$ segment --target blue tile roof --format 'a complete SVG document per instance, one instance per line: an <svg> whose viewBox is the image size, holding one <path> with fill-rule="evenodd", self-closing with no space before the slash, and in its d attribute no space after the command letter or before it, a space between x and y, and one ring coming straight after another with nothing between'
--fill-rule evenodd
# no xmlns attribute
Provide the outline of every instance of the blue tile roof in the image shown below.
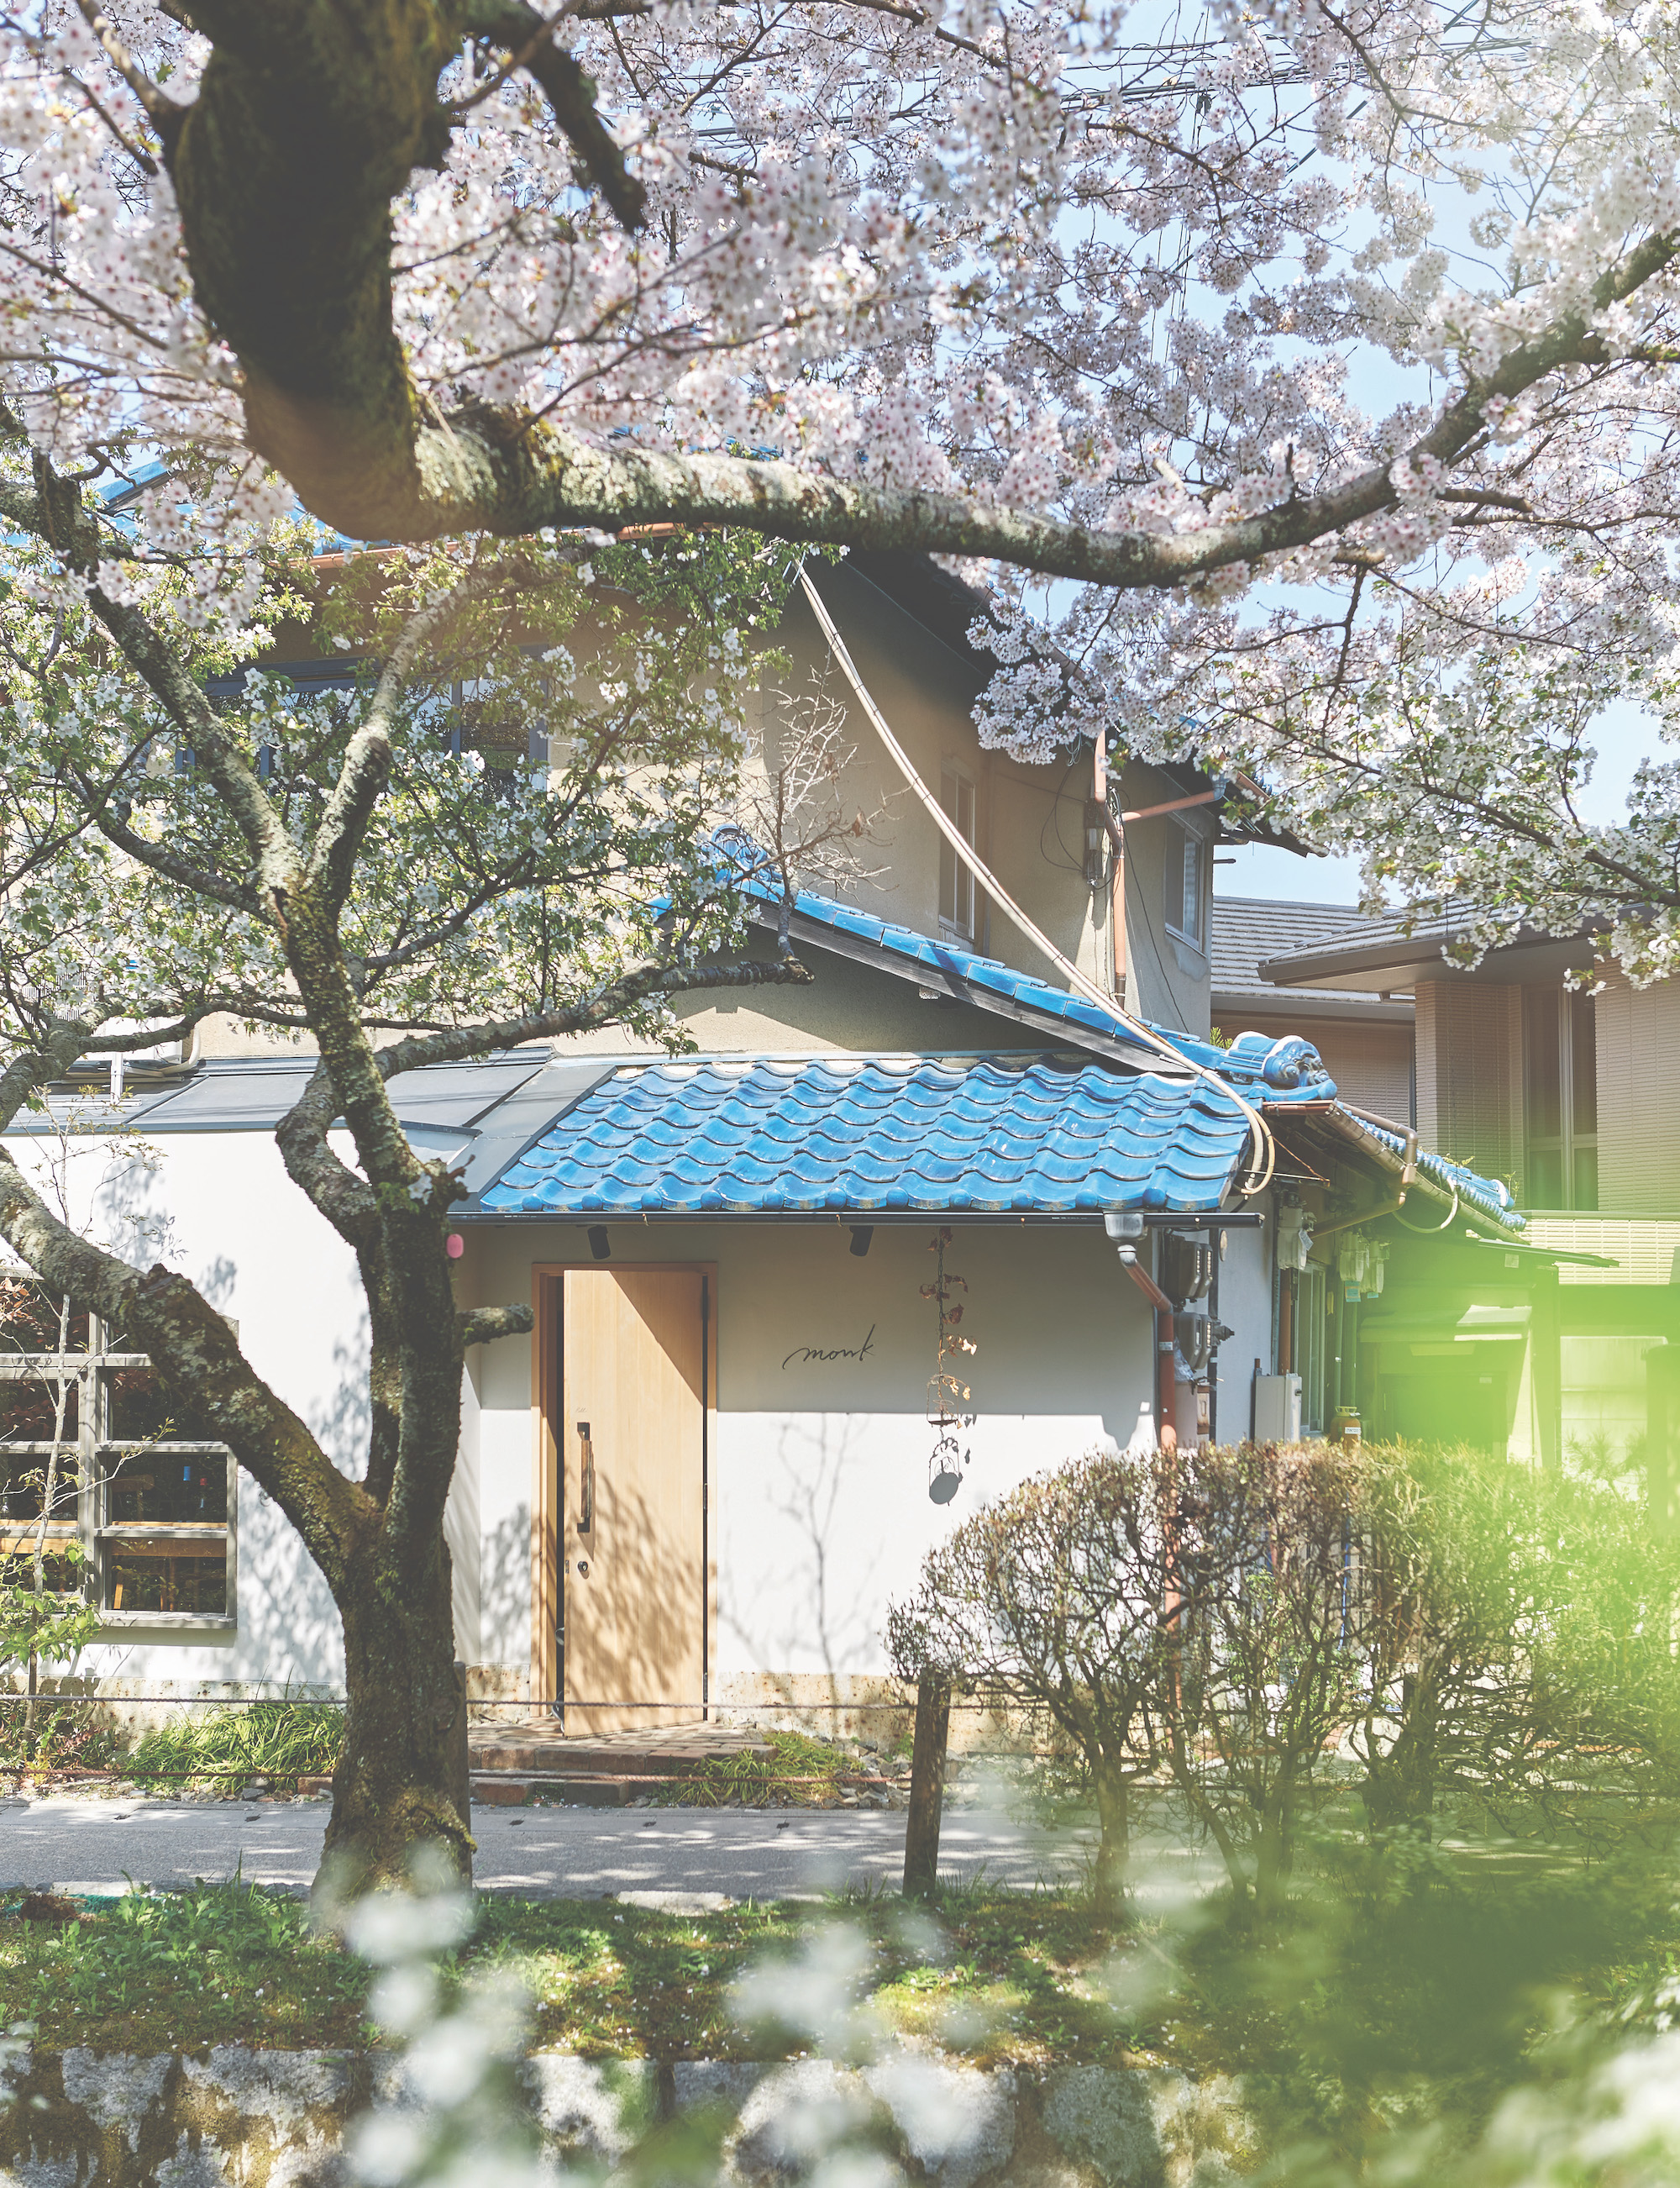
<svg viewBox="0 0 1680 2188"><path fill-rule="evenodd" d="M970 990L974 1004L984 1010L991 996L1031 1012L1075 1035L1092 1033L1114 1040L1135 1067L1147 1052L1129 1021L1080 995L958 945L871 916L859 908L815 892L799 891L793 907L801 919L875 945L890 956L950 975ZM1337 1091L1311 1045L1292 1036L1280 1041L1265 1035L1244 1034L1227 1050L1199 1041L1175 1029L1151 1024L1148 1029L1190 1061L1215 1070L1252 1101L1323 1100ZM736 877L743 894L769 906L781 907L781 890L758 874L741 871ZM725 840L719 845L723 860L736 865L747 855Z"/></svg>
<svg viewBox="0 0 1680 2188"><path fill-rule="evenodd" d="M1210 1212L1219 1208L1243 1154L1247 1119L1207 1083L1120 1073L1062 1057L991 1057L676 1062L621 1068L580 1101L482 1196L484 1212L581 1217L651 1213L799 1212L876 1215L911 1210L1069 1214L1122 1209Z"/></svg>
<svg viewBox="0 0 1680 2188"><path fill-rule="evenodd" d="M1461 1203L1493 1217L1508 1230L1519 1231L1526 1227L1526 1217L1519 1212L1511 1193L1502 1182L1489 1180L1449 1159L1419 1148L1414 1156L1418 1169L1445 1192L1456 1193ZM1361 1128L1398 1154L1404 1156L1407 1144L1404 1135L1380 1125L1373 1119L1361 1114L1356 1120Z"/></svg>

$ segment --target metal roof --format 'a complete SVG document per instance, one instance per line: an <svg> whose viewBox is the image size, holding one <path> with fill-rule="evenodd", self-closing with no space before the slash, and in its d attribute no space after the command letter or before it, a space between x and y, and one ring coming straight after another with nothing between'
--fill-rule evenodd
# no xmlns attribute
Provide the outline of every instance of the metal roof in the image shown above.
<svg viewBox="0 0 1680 2188"><path fill-rule="evenodd" d="M480 1200L483 1213L571 1218L652 1214L798 1213L877 1215L911 1210L1070 1215L1116 1209L1216 1211L1242 1157L1247 1119L1206 1082L1119 1074L1068 1057L916 1057L664 1063L618 1068L533 1145Z"/></svg>
<svg viewBox="0 0 1680 2188"><path fill-rule="evenodd" d="M1591 965L1594 955L1592 923L1585 922L1574 935L1556 936L1535 928L1514 916L1506 920L1503 942L1491 948L1474 967L1456 965L1444 953L1468 936L1481 913L1474 906L1463 906L1459 915L1435 918L1401 911L1380 920L1365 920L1354 928L1295 944L1258 962L1260 980L1283 992L1311 990L1384 993L1412 989L1418 981L1561 981L1570 971Z"/></svg>
<svg viewBox="0 0 1680 2188"><path fill-rule="evenodd" d="M298 1101L319 1062L316 1054L207 1060L185 1076L160 1085L152 1080L132 1086L115 1105L96 1087L74 1091L55 1087L49 1097L49 1115L24 1111L5 1129L9 1135L52 1132L68 1121L75 1130L89 1131L137 1128L147 1134L273 1129ZM394 1108L403 1125L466 1133L492 1110L506 1102L550 1062L545 1047L519 1050L481 1060L429 1066L396 1075L388 1086ZM556 1112L568 1095L557 1095L553 1107Z"/></svg>

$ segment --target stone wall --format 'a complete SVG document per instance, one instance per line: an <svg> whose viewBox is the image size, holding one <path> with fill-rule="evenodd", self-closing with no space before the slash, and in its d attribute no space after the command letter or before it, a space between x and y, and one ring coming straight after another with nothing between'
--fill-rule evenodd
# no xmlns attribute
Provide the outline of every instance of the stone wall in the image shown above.
<svg viewBox="0 0 1680 2188"><path fill-rule="evenodd" d="M1039 2077L1018 2069L986 2072L905 2049L855 2071L815 2059L779 2063L592 2061L566 2053L535 2053L523 2072L534 2128L556 2176L572 2166L617 2168L646 2138L708 2121L722 2134L722 2180L736 2188L796 2188L837 2137L857 2138L890 2157L890 2178L955 2188L1017 2181L1038 2188L1213 2188L1248 2177L1261 2154L1234 2081L1197 2084L1170 2071L1071 2067ZM346 2124L372 2102L413 2104L395 2057L217 2047L201 2054L108 2055L17 2046L6 2076L12 2100L0 2118L0 2180L41 2188L328 2188L347 2177L341 2153Z"/></svg>

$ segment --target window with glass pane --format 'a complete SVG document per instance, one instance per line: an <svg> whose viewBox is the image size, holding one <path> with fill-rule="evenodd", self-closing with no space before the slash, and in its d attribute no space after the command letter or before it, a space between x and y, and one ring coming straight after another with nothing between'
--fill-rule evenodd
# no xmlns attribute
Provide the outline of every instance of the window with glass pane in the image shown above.
<svg viewBox="0 0 1680 2188"><path fill-rule="evenodd" d="M970 939L975 933L975 894L972 873L959 860L953 847L942 836L940 844L940 920L944 926ZM947 768L941 774L940 804L964 842L972 846L975 842L975 785L957 770Z"/></svg>
<svg viewBox="0 0 1680 2188"><path fill-rule="evenodd" d="M1202 839L1192 831L1180 827L1176 832L1181 844L1177 857L1168 856L1166 877L1166 918L1170 929L1199 947L1203 931L1204 849Z"/></svg>
<svg viewBox="0 0 1680 2188"><path fill-rule="evenodd" d="M1598 1206L1598 1170L1595 1007L1592 995L1566 989L1532 987L1523 991L1525 1201L1531 1208L1591 1211Z"/></svg>
<svg viewBox="0 0 1680 2188"><path fill-rule="evenodd" d="M48 1587L91 1593L113 1623L228 1624L234 1613L236 1467L224 1446L195 1439L175 1420L146 1357L122 1351L121 1339L95 1320L63 1317L48 1300L35 1313L20 1310L7 1324L7 1300L0 1295L0 1567L28 1563L39 1537L46 1554ZM29 1341L44 1336L50 1351Z"/></svg>

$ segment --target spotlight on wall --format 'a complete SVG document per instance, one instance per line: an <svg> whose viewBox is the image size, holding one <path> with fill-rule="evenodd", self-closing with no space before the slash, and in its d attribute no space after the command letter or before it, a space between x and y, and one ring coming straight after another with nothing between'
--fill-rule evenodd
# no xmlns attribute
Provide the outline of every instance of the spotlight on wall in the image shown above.
<svg viewBox="0 0 1680 2188"><path fill-rule="evenodd" d="M869 1253L873 1234L873 1226L852 1226L849 1251L854 1257L863 1258Z"/></svg>
<svg viewBox="0 0 1680 2188"><path fill-rule="evenodd" d="M611 1257L607 1228L603 1224L588 1227L587 1237L592 1257L597 1261L606 1261Z"/></svg>

